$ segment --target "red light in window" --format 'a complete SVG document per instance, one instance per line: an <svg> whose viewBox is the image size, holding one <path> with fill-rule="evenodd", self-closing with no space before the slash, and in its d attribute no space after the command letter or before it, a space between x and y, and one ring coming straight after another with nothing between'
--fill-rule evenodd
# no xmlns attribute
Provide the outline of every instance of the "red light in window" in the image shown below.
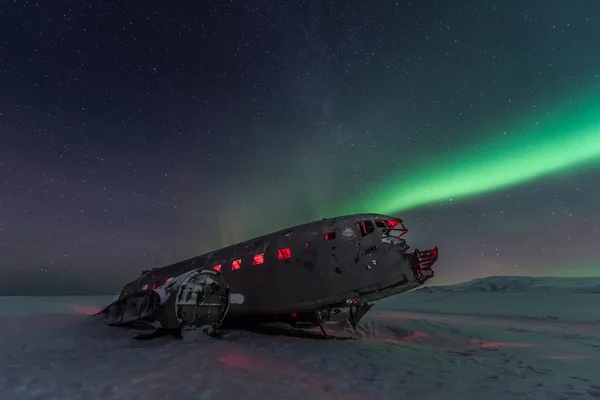
<svg viewBox="0 0 600 400"><path fill-rule="evenodd" d="M219 272L221 272L221 264L220 264L213 266L213 270Z"/></svg>
<svg viewBox="0 0 600 400"><path fill-rule="evenodd" d="M298 313L294 312L292 313L291 314L292 319L293 318L297 318L297 314Z"/></svg>
<svg viewBox="0 0 600 400"><path fill-rule="evenodd" d="M142 291L147 290L148 286L148 284L144 284L146 285L143 285L141 289Z"/></svg>
<svg viewBox="0 0 600 400"><path fill-rule="evenodd" d="M166 283L167 283L173 278L171 277L170 277L166 279L165 282Z"/></svg>
<svg viewBox="0 0 600 400"><path fill-rule="evenodd" d="M391 221L387 221L387 226L388 224L389 229L393 229L402 222L395 220L389 220Z"/></svg>
<svg viewBox="0 0 600 400"><path fill-rule="evenodd" d="M232 261L232 270L239 270L241 267L241 259L237 259L237 260Z"/></svg>
<svg viewBox="0 0 600 400"><path fill-rule="evenodd" d="M262 253L254 256L253 261L253 265L259 265L264 263L264 253Z"/></svg>
<svg viewBox="0 0 600 400"><path fill-rule="evenodd" d="M329 232L324 234L324 240L327 241L332 240L336 238L336 233L334 232Z"/></svg>
<svg viewBox="0 0 600 400"><path fill-rule="evenodd" d="M408 230L404 225L401 220L391 220L386 222L392 234L398 237L398 238L403 236L404 235L408 232Z"/></svg>
<svg viewBox="0 0 600 400"><path fill-rule="evenodd" d="M159 284L158 282L154 282L152 289L155 290L158 288Z"/></svg>
<svg viewBox="0 0 600 400"><path fill-rule="evenodd" d="M290 259L291 257L291 249L289 248L283 248L278 250L278 260Z"/></svg>

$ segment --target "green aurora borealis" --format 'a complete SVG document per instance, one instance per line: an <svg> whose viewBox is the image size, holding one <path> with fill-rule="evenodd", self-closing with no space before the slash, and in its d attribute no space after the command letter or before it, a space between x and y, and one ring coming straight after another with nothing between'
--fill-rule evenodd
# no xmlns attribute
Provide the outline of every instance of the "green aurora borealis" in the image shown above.
<svg viewBox="0 0 600 400"><path fill-rule="evenodd" d="M409 232L405 239L412 248L440 247L435 281L439 284L493 275L600 275L600 17L596 2L550 1L464 1L360 2L254 2L249 8L238 2L168 4L145 2L138 7L107 7L100 3L8 2L0 15L9 34L3 43L0 76L0 247L2 255L0 294L113 293L142 270L165 265L295 225L355 213L383 213L404 219Z"/></svg>
<svg viewBox="0 0 600 400"><path fill-rule="evenodd" d="M449 156L431 161L424 157L422 166L414 162L402 169L402 175L387 180L380 189L375 190L361 200L344 205L343 213L374 212L391 214L436 203L452 201L517 185L560 171L572 170L588 163L597 162L600 158L600 95L574 106L568 106L568 112L558 109L546 118L529 122L515 128L493 134L482 134L482 144L475 143Z"/></svg>

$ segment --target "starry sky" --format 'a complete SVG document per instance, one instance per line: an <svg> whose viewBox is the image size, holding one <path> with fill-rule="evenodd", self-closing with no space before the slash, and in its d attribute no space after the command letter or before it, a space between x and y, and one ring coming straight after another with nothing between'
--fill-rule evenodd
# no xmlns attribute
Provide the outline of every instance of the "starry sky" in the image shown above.
<svg viewBox="0 0 600 400"><path fill-rule="evenodd" d="M149 267L160 266L298 223L355 212L380 212L402 217L409 229L408 244L420 248L440 247L436 283L450 283L488 275L600 276L600 5L594 0L551 0L287 1L57 1L49 2L13 1L0 4L0 294L116 293L123 283Z"/></svg>

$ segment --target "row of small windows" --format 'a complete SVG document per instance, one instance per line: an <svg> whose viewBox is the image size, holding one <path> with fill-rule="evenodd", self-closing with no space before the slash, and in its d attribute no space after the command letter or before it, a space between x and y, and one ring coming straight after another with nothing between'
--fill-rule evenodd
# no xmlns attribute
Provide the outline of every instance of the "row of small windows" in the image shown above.
<svg viewBox="0 0 600 400"><path fill-rule="evenodd" d="M287 247L278 250L277 256L278 260L282 260L291 259L292 253L291 248ZM260 253L253 256L253 260L252 265L257 266L265 263L265 253ZM241 269L242 263L242 258L231 261L231 270L234 271ZM324 234L324 241L330 241L336 239L336 232L329 232ZM222 269L222 264L217 264L212 267L212 269L220 273ZM152 290L157 289L160 285L159 281L153 283ZM142 285L142 290L148 290L148 284ZM167 278L165 283L167 283L171 278ZM308 247L308 243L305 243L306 247Z"/></svg>
<svg viewBox="0 0 600 400"><path fill-rule="evenodd" d="M397 229L397 225L401 225L403 229L398 237L406 233L406 228L402 225L401 221L396 221L392 220L388 221L377 219L375 219L375 225L369 220L361 221L356 224L362 236L366 236L375 231L375 226L382 228L386 228L391 231ZM291 248L283 248L278 250L278 260L291 259ZM260 265L264 263L265 257L264 253L254 255L252 265ZM231 266L231 270L235 271L241 269L242 259L237 259L232 261ZM325 233L323 237L324 241L330 241L336 239L336 231ZM213 270L220 272L222 269L222 264L213 265ZM308 247L308 243L305 243L306 247Z"/></svg>
<svg viewBox="0 0 600 400"><path fill-rule="evenodd" d="M278 260L283 260L291 258L291 248L280 248L277 255ZM262 253L254 255L252 264L254 266L263 264L265 260L265 253ZM232 261L231 266L231 270L235 271L241 269L242 259L237 259ZM325 233L323 239L326 241L330 241L336 239L336 232L329 232ZM213 266L213 270L221 272L222 268L222 264L218 264ZM308 243L306 243L306 247L308 247Z"/></svg>
<svg viewBox="0 0 600 400"><path fill-rule="evenodd" d="M277 256L278 260L283 260L291 258L291 248L282 248L278 250L278 254ZM253 256L253 260L252 265L259 265L264 264L265 260L265 253L261 253ZM235 271L241 269L242 263L242 259L236 259L231 262L231 270ZM222 264L217 264L212 267L212 269L220 273L222 269Z"/></svg>
<svg viewBox="0 0 600 400"><path fill-rule="evenodd" d="M280 260L290 259L292 254L291 252L291 248L286 247L278 250L277 258ZM265 260L265 253L262 253L254 255L252 264L254 266L263 264ZM237 259L232 261L231 266L231 270L237 270L241 269L242 259ZM323 239L326 241L330 241L336 239L336 232L334 231L332 232L325 233ZM222 268L222 264L218 264L213 266L214 271L221 272ZM304 245L308 248L308 242Z"/></svg>
<svg viewBox="0 0 600 400"><path fill-rule="evenodd" d="M375 231L375 227L382 228L386 228L396 236L400 237L408 231L401 221L393 220L388 221L379 219L375 219L375 226L373 225L373 221L368 220L357 222L355 226L363 237L366 236ZM290 247L278 249L277 259L280 260L291 259L292 253ZM265 253L261 253L253 256L252 265L257 266L265 263ZM231 261L231 268L232 271L240 270L242 265L242 258ZM323 239L325 241L330 241L336 239L336 232L332 231L324 234ZM220 273L222 269L222 264L217 264L212 267L212 269ZM152 289L154 290L159 287L159 282L154 282ZM142 286L142 290L147 290L148 286L147 284ZM173 278L168 278L165 283L166 283ZM304 245L308 248L308 242ZM400 225L400 230L398 227Z"/></svg>
<svg viewBox="0 0 600 400"><path fill-rule="evenodd" d="M278 250L278 260L283 260L291 258L291 248L283 248ZM259 265L264 264L265 258L265 253L261 253L254 255L253 260L253 265ZM242 263L242 259L236 259L231 262L231 270L233 271L241 269ZM217 264L212 267L212 269L220 273L222 269L222 264ZM156 290L160 286L160 282L156 281L152 286L152 290ZM142 285L142 290L148 290L148 284ZM167 278L165 283L168 283L171 278Z"/></svg>
<svg viewBox="0 0 600 400"><path fill-rule="evenodd" d="M398 230L397 226L401 225L402 229L399 230L399 237L406 233L407 230L404 226L401 221L393 220L388 221L379 219L375 219L375 225L369 220L360 221L356 223L356 227L362 237L366 236L375 231L375 226L379 228L386 228L391 231ZM282 248L278 250L278 260L291 259L291 248ZM257 266L265 263L265 253L261 253L253 256L253 260L252 265ZM241 269L242 263L242 258L231 261L231 270L233 271ZM323 240L326 241L330 241L336 239L336 231L324 233ZM222 269L222 264L217 264L212 267L213 270L220 272ZM154 282L153 289L158 288L158 282ZM147 290L147 285L144 285L143 290ZM306 247L308 247L308 243L305 243Z"/></svg>

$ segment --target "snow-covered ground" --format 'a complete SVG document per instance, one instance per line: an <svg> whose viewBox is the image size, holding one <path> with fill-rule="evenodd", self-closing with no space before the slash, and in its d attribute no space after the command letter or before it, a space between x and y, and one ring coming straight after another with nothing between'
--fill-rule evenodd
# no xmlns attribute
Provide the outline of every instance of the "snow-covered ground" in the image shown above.
<svg viewBox="0 0 600 400"><path fill-rule="evenodd" d="M182 340L164 338L148 341L135 341L131 331L105 326L102 321L90 315L114 297L0 297L0 400L135 399L153 400L172 399L303 399L365 400L370 399L573 399L600 398L600 279L494 277L448 287L429 287L382 301L363 319L356 340L319 340L267 335L238 331L221 340L201 336Z"/></svg>

